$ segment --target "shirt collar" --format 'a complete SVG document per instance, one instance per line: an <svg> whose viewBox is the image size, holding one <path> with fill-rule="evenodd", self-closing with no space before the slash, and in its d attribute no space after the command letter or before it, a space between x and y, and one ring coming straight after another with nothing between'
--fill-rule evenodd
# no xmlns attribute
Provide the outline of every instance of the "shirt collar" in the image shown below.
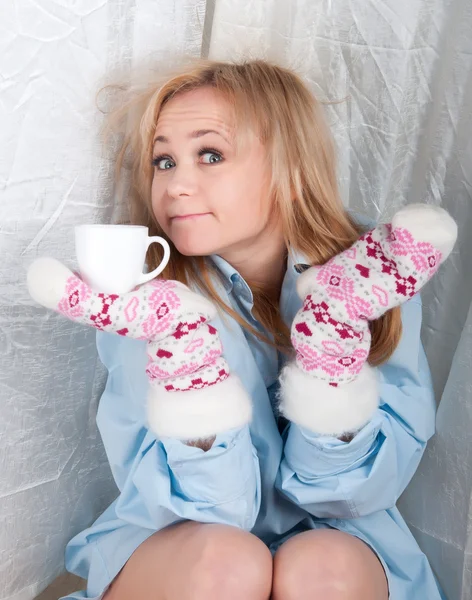
<svg viewBox="0 0 472 600"><path fill-rule="evenodd" d="M288 254L287 267L281 290L281 308L282 312L291 310L291 305L296 306L293 300L296 295L296 282L300 274L310 267L310 262L307 257L298 251L291 249ZM234 291L234 294L241 297L250 307L253 306L253 294L247 283L238 271L224 259L220 256L215 254L209 256L219 272L221 277L221 282L225 290L228 294ZM350 211L349 212L359 224L367 229L376 225L369 217L364 217ZM290 322L293 315L289 315L285 321Z"/></svg>
<svg viewBox="0 0 472 600"><path fill-rule="evenodd" d="M212 261L217 268L221 276L222 282L225 289L228 294L232 292L234 287L236 286L241 289L241 293L248 301L253 302L253 295L247 283L235 267L234 267L219 255L211 255L210 257Z"/></svg>
<svg viewBox="0 0 472 600"><path fill-rule="evenodd" d="M295 272L296 274L300 274L310 266L310 263L307 257L300 252L295 250L291 250L288 255L287 267L287 271Z"/></svg>
<svg viewBox="0 0 472 600"><path fill-rule="evenodd" d="M251 291L247 283L238 270L219 255L211 255L211 259L217 268L222 277L222 282L228 294L233 290L234 286L242 287L243 293L250 296L251 302L253 298ZM291 251L288 253L287 266L287 275L295 278L309 266L309 261L303 254L297 251Z"/></svg>

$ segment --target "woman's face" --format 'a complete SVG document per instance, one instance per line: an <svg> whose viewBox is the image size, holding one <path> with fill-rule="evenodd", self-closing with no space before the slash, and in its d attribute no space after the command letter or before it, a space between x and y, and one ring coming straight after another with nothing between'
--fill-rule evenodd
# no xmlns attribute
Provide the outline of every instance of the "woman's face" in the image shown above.
<svg viewBox="0 0 472 600"><path fill-rule="evenodd" d="M268 194L270 177L265 148L257 137L251 134L243 150L238 155L234 142L234 125L231 107L214 89L207 87L178 95L166 104L160 114L154 136L155 142L153 154L154 170L152 186L152 207L157 221L181 253L188 256L218 254L234 264L245 260L269 243L274 243L274 235L281 236L278 225L274 223L272 204Z"/></svg>

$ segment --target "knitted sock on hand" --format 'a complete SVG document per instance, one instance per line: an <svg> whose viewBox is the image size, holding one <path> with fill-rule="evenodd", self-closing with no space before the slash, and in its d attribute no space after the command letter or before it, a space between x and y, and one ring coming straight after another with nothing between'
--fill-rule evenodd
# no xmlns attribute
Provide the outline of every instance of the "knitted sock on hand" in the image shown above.
<svg viewBox="0 0 472 600"><path fill-rule="evenodd" d="M39 303L62 314L71 320L111 333L148 341L147 349L149 360L146 372L150 381L150 390L148 400L148 416L151 429L158 435L187 439L206 438L228 429L245 425L251 419L251 405L246 393L238 379L230 373L228 365L222 354L222 346L217 330L208 321L216 315L216 310L212 303L177 281L154 280L126 294L105 294L94 291L76 275L55 259L43 258L33 262L28 272L28 285L31 296Z"/></svg>
<svg viewBox="0 0 472 600"><path fill-rule="evenodd" d="M433 275L452 250L457 234L457 225L443 209L426 205L411 205L396 214L391 225L381 225L365 234L349 249L334 257L324 265L312 267L300 276L296 289L305 302L292 324L292 343L297 353L295 364L288 365L281 374L281 410L288 419L305 425L318 433L335 435L360 428L371 418L378 405L378 393L375 372L366 362L370 351L371 339L368 321L377 319L390 309L401 304L416 294Z"/></svg>

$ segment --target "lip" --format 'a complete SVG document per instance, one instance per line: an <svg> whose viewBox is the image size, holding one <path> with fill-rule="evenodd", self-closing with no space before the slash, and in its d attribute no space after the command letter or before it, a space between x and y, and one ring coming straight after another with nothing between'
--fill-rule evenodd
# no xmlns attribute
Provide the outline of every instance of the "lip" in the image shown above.
<svg viewBox="0 0 472 600"><path fill-rule="evenodd" d="M172 217L170 217L170 221L174 222L175 221L179 222L182 221L191 220L195 220L202 217L210 215L212 213L206 212L208 213L200 213L181 215L176 215Z"/></svg>

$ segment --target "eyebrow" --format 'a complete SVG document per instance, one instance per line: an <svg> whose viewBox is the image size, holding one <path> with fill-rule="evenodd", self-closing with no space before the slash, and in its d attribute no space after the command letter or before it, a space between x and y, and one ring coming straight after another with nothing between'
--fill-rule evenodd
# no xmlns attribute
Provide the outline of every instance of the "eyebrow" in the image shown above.
<svg viewBox="0 0 472 600"><path fill-rule="evenodd" d="M189 138L199 138L205 135L212 133L216 134L223 138L228 144L229 142L227 139L222 133L212 129L200 129L194 131L190 133ZM154 139L153 144L157 143L155 142L169 143L169 139L165 136L159 135Z"/></svg>

